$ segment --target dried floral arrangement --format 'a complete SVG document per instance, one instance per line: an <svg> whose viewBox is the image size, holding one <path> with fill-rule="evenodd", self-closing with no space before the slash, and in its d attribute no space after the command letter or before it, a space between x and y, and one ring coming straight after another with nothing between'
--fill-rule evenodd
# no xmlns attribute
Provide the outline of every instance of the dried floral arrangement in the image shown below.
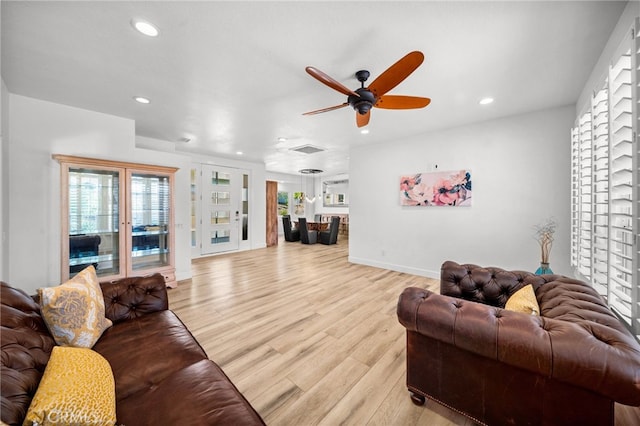
<svg viewBox="0 0 640 426"><path fill-rule="evenodd" d="M540 224L534 226L535 236L541 248L541 263L549 264L549 257L552 246L554 239L554 235L557 224L554 218L549 218Z"/></svg>

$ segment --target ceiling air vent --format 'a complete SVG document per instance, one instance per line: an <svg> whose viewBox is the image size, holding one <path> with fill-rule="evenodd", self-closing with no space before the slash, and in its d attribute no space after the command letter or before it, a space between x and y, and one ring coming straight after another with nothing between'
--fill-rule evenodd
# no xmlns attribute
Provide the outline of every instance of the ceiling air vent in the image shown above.
<svg viewBox="0 0 640 426"><path fill-rule="evenodd" d="M290 150L307 154L311 154L319 152L326 150L324 149L310 145L304 145L302 146L297 147L293 148L290 148Z"/></svg>

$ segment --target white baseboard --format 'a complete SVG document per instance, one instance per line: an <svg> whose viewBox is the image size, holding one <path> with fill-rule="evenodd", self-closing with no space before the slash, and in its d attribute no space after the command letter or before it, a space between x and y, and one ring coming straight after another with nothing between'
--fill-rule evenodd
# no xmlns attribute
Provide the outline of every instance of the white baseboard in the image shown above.
<svg viewBox="0 0 640 426"><path fill-rule="evenodd" d="M429 278L440 279L440 270L435 271L426 269L418 268L402 265L375 261L368 259L358 258L350 256L348 257L349 262L359 264L381 268L415 275L427 277Z"/></svg>

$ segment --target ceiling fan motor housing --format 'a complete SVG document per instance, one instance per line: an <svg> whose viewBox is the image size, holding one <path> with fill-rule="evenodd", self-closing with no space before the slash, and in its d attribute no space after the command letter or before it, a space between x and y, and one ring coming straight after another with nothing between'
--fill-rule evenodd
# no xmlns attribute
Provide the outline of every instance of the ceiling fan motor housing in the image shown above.
<svg viewBox="0 0 640 426"><path fill-rule="evenodd" d="M349 95L348 102L359 114L364 115L372 108L375 102L375 96L372 92L365 88L360 88L354 91L360 96Z"/></svg>

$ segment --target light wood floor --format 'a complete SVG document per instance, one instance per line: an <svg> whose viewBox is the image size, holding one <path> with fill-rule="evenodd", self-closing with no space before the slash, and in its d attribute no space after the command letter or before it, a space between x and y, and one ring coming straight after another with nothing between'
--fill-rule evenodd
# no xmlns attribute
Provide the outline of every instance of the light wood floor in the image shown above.
<svg viewBox="0 0 640 426"><path fill-rule="evenodd" d="M170 308L178 314L214 361L220 366L270 426L285 425L452 425L471 426L474 422L433 402L417 407L410 400L405 384L405 330L398 322L395 311L398 296L405 287L414 286L438 290L438 281L430 279L347 262L348 240L339 236L339 243L331 246L281 242L274 247L195 260L192 265L193 279L181 282L177 288L169 290ZM640 410L616 408L616 426L640 424Z"/></svg>

